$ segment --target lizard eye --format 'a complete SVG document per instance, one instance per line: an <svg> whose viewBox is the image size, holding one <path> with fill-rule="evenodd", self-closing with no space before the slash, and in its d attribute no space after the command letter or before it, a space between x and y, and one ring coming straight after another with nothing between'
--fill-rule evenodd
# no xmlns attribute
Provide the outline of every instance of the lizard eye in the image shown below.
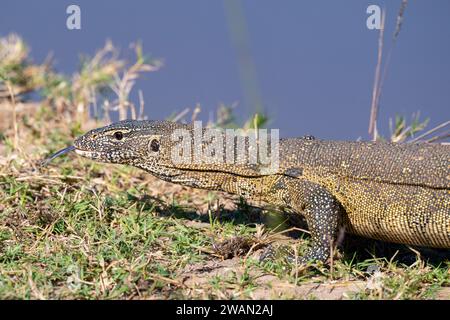
<svg viewBox="0 0 450 320"><path fill-rule="evenodd" d="M150 144L150 149L154 152L158 152L160 147L160 144L158 140L157 139L153 139Z"/></svg>
<svg viewBox="0 0 450 320"><path fill-rule="evenodd" d="M114 133L114 137L118 140L122 140L123 136L123 133L119 131L118 131Z"/></svg>

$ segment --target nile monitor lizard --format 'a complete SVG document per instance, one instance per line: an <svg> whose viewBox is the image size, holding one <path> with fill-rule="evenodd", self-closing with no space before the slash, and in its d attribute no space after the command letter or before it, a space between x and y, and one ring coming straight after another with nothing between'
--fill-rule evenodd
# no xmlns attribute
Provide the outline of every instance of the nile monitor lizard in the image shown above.
<svg viewBox="0 0 450 320"><path fill-rule="evenodd" d="M224 191L280 207L285 211L302 214L305 218L311 233L311 246L300 261L318 260L325 261L329 258L332 243L341 227L350 233L375 239L413 245L441 248L450 248L450 145L424 143L398 144L379 142L322 141L311 137L280 139L278 145L279 162L277 168L271 171L261 164L231 163L224 161L174 161L175 142L172 135L175 129L184 129L189 133L193 132L193 126L164 121L124 121L93 130L76 139L73 146L59 152L55 156L73 150L82 156L99 161L131 165L142 169L163 180L198 188ZM247 139L242 148L249 149L250 145Z"/></svg>

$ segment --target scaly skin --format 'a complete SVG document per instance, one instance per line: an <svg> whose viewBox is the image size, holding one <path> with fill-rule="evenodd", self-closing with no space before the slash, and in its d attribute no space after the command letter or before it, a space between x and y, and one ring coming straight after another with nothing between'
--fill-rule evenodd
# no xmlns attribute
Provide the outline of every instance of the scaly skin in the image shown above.
<svg viewBox="0 0 450 320"><path fill-rule="evenodd" d="M196 163L178 164L172 163L171 153L174 143L170 138L174 129L184 128L192 131L192 126L164 121L122 121L109 126L93 130L78 138L74 143L75 150L78 154L99 161L132 165L142 169L164 180L198 188L224 191L280 207L287 211L304 215L312 236L312 245L299 262L303 263L312 260L326 261L330 254L331 241L335 240L338 230L343 226L347 232L365 237L406 244L450 249L450 146L437 144L401 144L365 142L322 141L307 137L280 140L280 164L277 172L268 172L265 167L258 165L211 163Z"/></svg>

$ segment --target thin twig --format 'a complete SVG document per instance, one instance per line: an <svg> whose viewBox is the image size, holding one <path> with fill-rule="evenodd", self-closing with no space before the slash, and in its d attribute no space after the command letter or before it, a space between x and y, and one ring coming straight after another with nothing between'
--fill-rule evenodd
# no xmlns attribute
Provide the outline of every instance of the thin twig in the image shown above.
<svg viewBox="0 0 450 320"><path fill-rule="evenodd" d="M137 120L136 111L136 109L134 103L130 103L129 107L131 112L131 119L133 120Z"/></svg>
<svg viewBox="0 0 450 320"><path fill-rule="evenodd" d="M377 98L380 96L378 92L380 88L380 77L382 61L383 44L384 38L385 19L386 11L383 9L381 19L381 25L378 42L378 52L377 63L375 71L375 75L372 96L371 110L369 126L369 131L368 129L369 134L373 135L373 140L376 140L377 136L376 121L377 121L378 109L379 107Z"/></svg>
<svg viewBox="0 0 450 320"><path fill-rule="evenodd" d="M433 133L449 125L450 125L450 120L449 120L435 127L413 139L409 141L411 143L416 142L425 137L428 136Z"/></svg>
<svg viewBox="0 0 450 320"><path fill-rule="evenodd" d="M190 110L190 108L185 108L185 109L176 115L172 120L174 122L176 122L182 119Z"/></svg>
<svg viewBox="0 0 450 320"><path fill-rule="evenodd" d="M442 140L446 139L450 137L450 130L447 131L442 134L438 136L436 136L427 140L425 141L429 143L434 143L440 140Z"/></svg>
<svg viewBox="0 0 450 320"><path fill-rule="evenodd" d="M8 89L10 97L11 97L11 101L13 109L13 118L14 138L14 149L17 149L18 147L18 141L19 137L18 130L17 118L16 107L16 102L14 93L10 83L8 82L10 81L5 81L5 83Z"/></svg>
<svg viewBox="0 0 450 320"><path fill-rule="evenodd" d="M397 18L396 28L392 39L392 44L389 50L385 64L383 70L376 99L378 106L378 103L380 99L381 93L383 89L384 83L390 63L393 50L394 49L397 42L398 36L401 30L402 25L404 17L404 13L406 9L408 2L408 0L402 0L402 1Z"/></svg>
<svg viewBox="0 0 450 320"><path fill-rule="evenodd" d="M141 120L145 119L144 118L144 107L145 103L142 90L138 90L139 102L139 106L140 106L138 119Z"/></svg>
<svg viewBox="0 0 450 320"><path fill-rule="evenodd" d="M197 118L198 114L201 112L201 108L199 103L197 103L192 113L191 122L194 122Z"/></svg>

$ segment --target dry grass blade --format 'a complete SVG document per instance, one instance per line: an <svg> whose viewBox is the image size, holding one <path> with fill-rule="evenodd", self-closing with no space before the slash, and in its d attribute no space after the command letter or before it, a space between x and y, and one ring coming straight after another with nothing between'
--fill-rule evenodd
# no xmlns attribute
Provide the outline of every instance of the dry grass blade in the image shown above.
<svg viewBox="0 0 450 320"><path fill-rule="evenodd" d="M378 135L376 126L378 111L379 107L378 102L380 86L380 78L382 62L383 45L384 39L385 17L387 13L383 9L381 19L381 25L378 42L378 46L377 63L375 71L375 75L373 89L372 94L371 111L369 125L369 131L368 129L369 134L373 135L373 140L377 140L376 139Z"/></svg>
<svg viewBox="0 0 450 320"><path fill-rule="evenodd" d="M382 61L383 39L383 35L385 23L385 11L383 11L379 41L378 48L378 60L376 70L373 92L372 98L371 113L370 121L369 126L369 134L373 134L373 140L378 140L378 134L376 124L378 114L379 104L380 99L387 73L390 63L393 50L396 44L399 34L401 30L404 18L404 14L409 0L402 0L399 11L397 17L396 25L392 40L392 44L387 55L386 61L384 65L381 77L379 72L381 68Z"/></svg>
<svg viewBox="0 0 450 320"><path fill-rule="evenodd" d="M138 91L139 99L139 104L140 108L139 109L139 113L138 120L145 120L144 109L145 103L142 90L140 90Z"/></svg>
<svg viewBox="0 0 450 320"><path fill-rule="evenodd" d="M10 99L10 91L7 86L11 87L13 92L14 92L16 101L21 101L23 93L24 94L40 88L42 86L45 75L48 71L49 67L49 63L48 61L42 65L35 65L31 64L28 58L29 51L25 43L20 36L13 34L8 35L8 36L0 38L0 100L5 100ZM9 84L5 85L7 81Z"/></svg>
<svg viewBox="0 0 450 320"><path fill-rule="evenodd" d="M402 0L402 2L400 6L399 12L397 16L396 28L393 37L393 41L396 41L401 30L404 18L404 13L406 9L408 2L408 0Z"/></svg>
<svg viewBox="0 0 450 320"><path fill-rule="evenodd" d="M5 81L5 84L8 90L11 100L12 107L13 113L13 119L14 139L14 149L17 149L18 147L19 139L18 126L17 121L16 104L15 95L12 88L10 83L8 82L10 81Z"/></svg>
<svg viewBox="0 0 450 320"><path fill-rule="evenodd" d="M156 274L150 274L149 277L150 278L156 281L160 281L163 282L180 287L184 287L184 284L180 281L175 280Z"/></svg>
<svg viewBox="0 0 450 320"><path fill-rule="evenodd" d="M143 57L141 44L137 44L135 47L136 57L136 62L128 68L120 76L117 72L114 76L114 81L110 87L117 96L117 99L115 103L116 108L119 112L119 119L123 120L127 119L128 108L130 108L132 113L132 118L136 120L136 114L134 106L129 100L130 93L135 83L136 79L138 79L141 73L146 72L151 72L159 70L163 65L162 61L158 60L152 61L152 64L146 63L146 59Z"/></svg>
<svg viewBox="0 0 450 320"><path fill-rule="evenodd" d="M125 62L118 59L118 52L110 41L107 41L104 47L98 51L96 53L92 59L84 59L80 72L73 76L71 88L73 103L76 107L72 112L75 112L75 117L80 121L86 121L89 117L89 107L91 103L96 103L96 94L106 86L120 70L124 68Z"/></svg>
<svg viewBox="0 0 450 320"><path fill-rule="evenodd" d="M390 64L392 53L397 41L399 33L400 33L404 18L404 15L408 1L409 0L403 0L400 7L399 12L397 16L396 28L394 32L392 43L392 44L389 50L386 61L384 66L382 75L376 100L378 104L380 99L387 73Z"/></svg>
<svg viewBox="0 0 450 320"><path fill-rule="evenodd" d="M185 109L178 113L172 120L173 122L177 122L181 120L189 113L190 109L191 108L185 108Z"/></svg>
<svg viewBox="0 0 450 320"><path fill-rule="evenodd" d="M415 138L409 141L410 143L417 142L426 137L444 128L445 127L450 125L450 120L449 120L431 129ZM438 139L441 140L441 138Z"/></svg>
<svg viewBox="0 0 450 320"><path fill-rule="evenodd" d="M435 143L442 140L446 140L446 139L450 138L450 130L448 130L442 134L439 135L434 137L427 140L426 141L426 142L431 143ZM446 144L445 142L444 144Z"/></svg>

